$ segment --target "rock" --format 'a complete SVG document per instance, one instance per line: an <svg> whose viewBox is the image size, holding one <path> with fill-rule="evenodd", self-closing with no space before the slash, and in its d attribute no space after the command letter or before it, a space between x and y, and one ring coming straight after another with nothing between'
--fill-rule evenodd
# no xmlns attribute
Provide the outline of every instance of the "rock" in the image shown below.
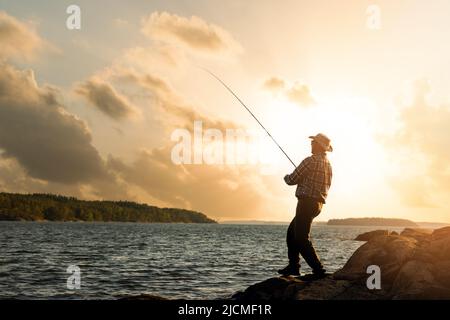
<svg viewBox="0 0 450 320"><path fill-rule="evenodd" d="M410 299L416 297L422 297L426 288L432 286L435 280L432 271L432 264L417 260L410 260L402 266L392 286L390 293L394 299L403 299L407 298Z"/></svg>
<svg viewBox="0 0 450 320"><path fill-rule="evenodd" d="M446 260L444 261L440 261L435 263L432 267L432 272L437 282L441 284L445 287L446 287L450 288L450 260Z"/></svg>
<svg viewBox="0 0 450 320"><path fill-rule="evenodd" d="M435 271L437 266L421 261L415 260L411 260L404 265L400 271L392 287L390 294L393 299L421 299L450 299L449 275L440 268L439 275ZM450 268L450 261L445 264L439 267Z"/></svg>
<svg viewBox="0 0 450 320"><path fill-rule="evenodd" d="M335 273L334 276L336 279L347 280L355 280L363 278L367 278L367 269L369 265L378 265L382 271L381 276L382 282L386 285L391 285L394 279L404 262L413 256L418 243L415 239L399 236L385 236L377 236L359 248L355 252L344 266L344 267Z"/></svg>
<svg viewBox="0 0 450 320"><path fill-rule="evenodd" d="M450 237L450 226L449 226L434 230L432 234L432 239L434 240L438 240L444 238Z"/></svg>
<svg viewBox="0 0 450 320"><path fill-rule="evenodd" d="M246 300L285 300L294 299L296 292L300 290L308 284L294 277L289 276L285 277L283 276L281 277L271 278L262 282L258 283L247 288L244 292L240 292L234 295L231 299Z"/></svg>
<svg viewBox="0 0 450 320"><path fill-rule="evenodd" d="M368 238L367 242L357 249L344 266L332 275L312 282L305 282L293 277L272 278L249 287L246 291L234 295L232 299L241 300L273 299L284 300L318 300L325 299L335 300L344 299L348 300L359 299L367 300L374 299L450 299L450 227L445 227L434 231L423 229L415 229L407 228L399 234L388 233L385 229L361 235ZM366 283L368 277L367 268L370 264L380 266L381 276L381 290L368 290Z"/></svg>
<svg viewBox="0 0 450 320"><path fill-rule="evenodd" d="M294 296L296 300L330 300L334 299L342 294L351 286L351 282L343 280L337 280L332 277L328 277L316 281L310 285L297 292Z"/></svg>
<svg viewBox="0 0 450 320"><path fill-rule="evenodd" d="M124 301L131 300L145 300L152 301L165 300L169 300L169 299L159 296L148 294L140 294L142 295L131 296L127 296L121 297L117 300L126 300Z"/></svg>
<svg viewBox="0 0 450 320"><path fill-rule="evenodd" d="M389 235L389 231L387 230L377 230L368 232L358 235L355 239L357 241L368 241L375 237L385 235Z"/></svg>
<svg viewBox="0 0 450 320"><path fill-rule="evenodd" d="M399 234L402 236L409 237L413 238L417 240L426 240L430 239L433 232L434 231L430 229L414 228L406 228Z"/></svg>
<svg viewBox="0 0 450 320"><path fill-rule="evenodd" d="M236 293L232 298L234 300L244 301L261 300L337 300L360 299L368 300L383 299L385 295L385 291L380 291L368 290L364 282L357 281L337 280L330 275L322 279L310 282L305 282L293 277L286 277L272 278L251 286L244 291Z"/></svg>
<svg viewBox="0 0 450 320"><path fill-rule="evenodd" d="M446 236L448 237L438 237L437 239L433 239L428 243L424 244L424 246L423 250L427 252L428 256L431 256L430 260L431 259L438 261L450 258L450 236Z"/></svg>

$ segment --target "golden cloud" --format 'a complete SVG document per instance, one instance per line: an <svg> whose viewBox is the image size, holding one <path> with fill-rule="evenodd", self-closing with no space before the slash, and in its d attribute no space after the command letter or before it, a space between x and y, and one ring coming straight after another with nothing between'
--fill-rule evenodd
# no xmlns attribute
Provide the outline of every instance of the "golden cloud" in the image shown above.
<svg viewBox="0 0 450 320"><path fill-rule="evenodd" d="M150 38L159 40L165 42L174 42L181 45L196 51L216 53L221 52L240 52L242 49L238 42L233 38L229 32L218 26L213 24L209 24L199 17L193 16L188 18L165 12L155 12L142 20L142 32Z"/></svg>
<svg viewBox="0 0 450 320"><path fill-rule="evenodd" d="M9 15L5 11L0 11L0 59L18 58L28 60L32 58L36 52L45 47L45 43L30 25L24 23Z"/></svg>
<svg viewBox="0 0 450 320"><path fill-rule="evenodd" d="M284 80L277 77L271 77L264 82L263 87L268 90L274 91L276 92L283 89L285 86L285 82Z"/></svg>
<svg viewBox="0 0 450 320"><path fill-rule="evenodd" d="M102 160L97 151L91 144L92 139L87 125L77 117L68 113L58 99L58 93L55 88L39 87L35 81L33 71L21 71L7 64L0 64L0 146L4 151L3 157L13 157L21 164L32 177L40 179L66 183L74 183L102 178L106 175Z"/></svg>
<svg viewBox="0 0 450 320"><path fill-rule="evenodd" d="M108 83L96 78L92 78L79 85L75 91L86 98L94 107L98 108L101 112L115 120L122 120L126 118L131 118L136 117L139 113L139 109L132 105L126 97L120 94Z"/></svg>
<svg viewBox="0 0 450 320"><path fill-rule="evenodd" d="M272 77L264 81L263 88L272 92L276 94L281 93L285 98L301 107L308 107L314 105L316 102L312 95L308 86L304 84L296 83L288 88L286 81L278 77Z"/></svg>
<svg viewBox="0 0 450 320"><path fill-rule="evenodd" d="M237 166L233 167L214 165L175 165L171 159L171 146L167 146L150 150L142 150L133 164L126 164L119 158L110 157L109 165L125 181L138 186L150 196L170 205L202 211L215 218L222 217L229 219L257 218L260 213L267 213L268 203L274 194L267 186L273 184L272 177L259 175L252 167Z"/></svg>
<svg viewBox="0 0 450 320"><path fill-rule="evenodd" d="M391 177L391 183L406 204L413 207L433 207L449 204L447 198L450 191L450 148L450 136L448 132L448 125L450 121L450 105L433 106L428 103L427 97L430 91L430 86L426 80L419 80L414 83L412 103L401 110L399 117L400 125L398 130L391 136L384 136L385 144L393 153L393 161L403 164L398 176Z"/></svg>

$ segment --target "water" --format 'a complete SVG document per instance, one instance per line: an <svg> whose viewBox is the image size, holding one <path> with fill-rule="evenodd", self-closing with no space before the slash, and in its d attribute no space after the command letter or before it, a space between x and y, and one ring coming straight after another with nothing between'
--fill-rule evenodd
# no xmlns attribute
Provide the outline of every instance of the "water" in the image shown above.
<svg viewBox="0 0 450 320"><path fill-rule="evenodd" d="M0 222L0 298L33 299L113 299L126 295L153 294L170 298L207 299L226 298L250 285L276 275L276 270L287 264L285 238L287 225L232 225L210 224L149 224L127 223ZM369 227L325 226L313 226L312 237L318 253L328 271L332 272L342 267L354 251L364 243L352 240L360 233L379 228ZM68 265L78 265L81 270L81 288L77 290L67 290L67 278L72 274L66 273ZM310 271L307 266L302 267L302 271Z"/></svg>

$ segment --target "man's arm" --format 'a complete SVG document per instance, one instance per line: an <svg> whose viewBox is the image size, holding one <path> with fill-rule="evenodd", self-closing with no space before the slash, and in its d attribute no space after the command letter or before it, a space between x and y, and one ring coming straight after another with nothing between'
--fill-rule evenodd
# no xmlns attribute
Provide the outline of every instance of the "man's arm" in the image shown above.
<svg viewBox="0 0 450 320"><path fill-rule="evenodd" d="M310 160L310 156L309 158L304 159L298 167L291 174L284 177L284 181L289 185L295 185L301 182L308 170Z"/></svg>

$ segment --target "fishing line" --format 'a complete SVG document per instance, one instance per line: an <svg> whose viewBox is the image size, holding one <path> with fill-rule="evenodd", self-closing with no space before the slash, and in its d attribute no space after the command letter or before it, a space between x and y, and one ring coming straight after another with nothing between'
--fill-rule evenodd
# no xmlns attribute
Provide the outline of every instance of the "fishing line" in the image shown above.
<svg viewBox="0 0 450 320"><path fill-rule="evenodd" d="M256 117L252 112L238 96L234 93L232 89L217 76L213 73L207 69L202 67L199 67L212 76L224 86L240 103L250 114L258 123L264 130L272 140L278 147L292 164L295 168L297 167L291 159L270 133L264 126Z"/></svg>

